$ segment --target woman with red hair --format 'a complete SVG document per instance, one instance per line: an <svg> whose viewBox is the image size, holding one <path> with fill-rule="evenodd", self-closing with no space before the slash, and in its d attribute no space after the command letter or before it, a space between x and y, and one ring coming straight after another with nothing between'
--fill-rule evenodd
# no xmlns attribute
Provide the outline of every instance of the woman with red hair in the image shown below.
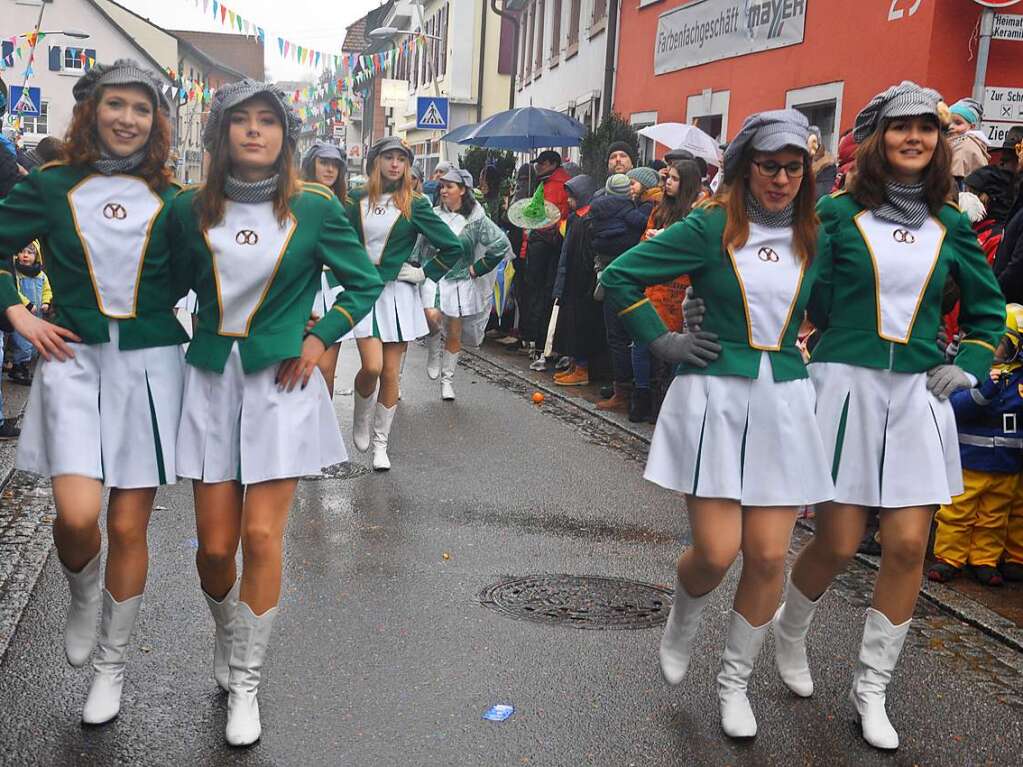
<svg viewBox="0 0 1023 767"><path fill-rule="evenodd" d="M0 307L16 331L38 348L43 358L33 383L17 453L17 468L50 476L57 513L52 534L71 597L65 632L65 653L72 666L85 665L97 643L96 614L101 612L95 674L81 720L87 724L103 724L119 714L126 653L146 582L148 563L146 532L157 486L175 482L175 447L183 380L182 343L188 339L172 313L176 297L165 223L170 200L178 191L165 167L171 141L166 104L156 77L129 59L94 67L73 86L76 104L62 160L46 164L18 184L0 205L0 252L15 253L33 240L40 239L55 297L53 324L35 316L21 305L12 275L0 272ZM100 517L104 487L110 488L107 518L108 553L104 587L100 587Z"/></svg>

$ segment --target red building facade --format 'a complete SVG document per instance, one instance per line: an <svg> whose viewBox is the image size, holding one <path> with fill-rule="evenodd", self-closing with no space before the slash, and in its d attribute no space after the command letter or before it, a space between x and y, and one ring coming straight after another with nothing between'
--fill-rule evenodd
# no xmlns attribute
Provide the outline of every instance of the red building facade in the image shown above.
<svg viewBox="0 0 1023 767"><path fill-rule="evenodd" d="M940 90L949 103L972 94L981 6L968 0L641 0L622 3L614 109L637 127L662 122L691 122L725 141L734 136L745 116L757 111L787 107L797 107L822 129L826 144L834 150L842 130L852 127L857 111L876 93L906 78ZM1007 39L992 39L986 79L985 127L993 143L998 143L1010 125L1023 121L1023 42L1012 38L1015 19L1002 18L999 25ZM999 10L999 14L1023 15L1023 1Z"/></svg>

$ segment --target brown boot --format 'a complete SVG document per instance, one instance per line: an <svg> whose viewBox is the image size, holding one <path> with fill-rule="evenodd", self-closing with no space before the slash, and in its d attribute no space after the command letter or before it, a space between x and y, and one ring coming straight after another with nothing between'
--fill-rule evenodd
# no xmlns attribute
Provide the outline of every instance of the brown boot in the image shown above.
<svg viewBox="0 0 1023 767"><path fill-rule="evenodd" d="M607 411L615 411L625 413L629 411L630 397L630 391L631 387L627 384L616 383L614 385L614 394L608 399L598 401L596 406L598 410Z"/></svg>

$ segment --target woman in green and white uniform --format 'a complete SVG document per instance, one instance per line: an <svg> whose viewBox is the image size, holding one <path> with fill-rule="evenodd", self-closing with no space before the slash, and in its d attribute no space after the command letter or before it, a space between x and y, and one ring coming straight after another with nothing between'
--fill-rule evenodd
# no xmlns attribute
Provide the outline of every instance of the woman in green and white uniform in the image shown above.
<svg viewBox="0 0 1023 767"><path fill-rule="evenodd" d="M165 168L171 133L158 80L132 60L119 60L110 66L96 65L72 88L76 103L62 161L50 163L21 181L0 205L0 253L14 253L36 238L41 241L54 294L54 325L32 316L21 306L12 276L0 273L0 304L16 330L35 345L44 357L32 386L16 459L18 468L51 476L56 510L53 539L72 595L65 632L65 653L72 666L85 665L97 641L96 618L101 611L95 674L81 719L87 724L101 724L118 715L126 652L145 588L148 565L146 531L157 486L175 482L175 437L178 426L183 376L181 343L188 338L172 312L178 292L172 279L172 254L166 231L167 213L177 189ZM100 517L104 485L110 488L107 521L108 545L104 589L100 592Z"/></svg>
<svg viewBox="0 0 1023 767"><path fill-rule="evenodd" d="M931 521L936 508L963 490L956 427L948 396L957 388L969 387L988 372L995 348L1004 330L1004 300L966 217L948 201L953 191L949 148L939 123L939 93L905 81L876 96L856 118L857 173L849 192L822 199L817 210L834 246L834 260L823 274L810 306L810 317L823 332L809 367L817 394L817 418L835 486L835 500L817 513L815 535L794 564L784 603L775 619L776 661L783 680L798 696L812 695L813 685L806 658L805 637L820 597L856 552L870 507L880 507L882 557L850 697L861 719L863 737L877 748L894 749L900 741L885 712L885 692L903 645L918 594ZM935 341L942 318L942 294L951 276L961 293L960 323L966 334L953 365L946 365Z"/></svg>
<svg viewBox="0 0 1023 767"><path fill-rule="evenodd" d="M302 176L304 180L321 184L329 188L343 205L348 202L345 161L347 156L339 146L317 140L304 155L302 163ZM332 309L337 296L343 289L328 267L325 267L321 278L321 285L314 298L312 313L316 318L323 318ZM331 346L321 358L318 366L325 380L329 393L333 398L336 366L341 345L339 341Z"/></svg>
<svg viewBox="0 0 1023 767"><path fill-rule="evenodd" d="M808 150L809 126L804 116L793 110L779 110L749 116L724 155L724 190L678 223L620 256L601 276L607 298L637 342L648 343L653 354L680 367L660 411L644 477L660 485L685 494L693 545L679 557L675 598L660 645L660 668L668 684L680 684L686 673L702 610L741 550L744 560L717 681L722 727L731 737L753 737L758 728L747 694L748 680L779 600L784 580L784 560L799 507L831 499L834 490L814 417L814 393L795 339L814 281L828 266L831 246L814 213L815 191ZM686 273L707 306L701 329L683 334L668 332L643 290L647 286L668 283Z"/></svg>
<svg viewBox="0 0 1023 767"><path fill-rule="evenodd" d="M472 192L472 177L468 170L452 168L439 179L441 203L433 210L465 244L464 252L456 265L439 281L428 279L422 284L422 298L432 332L427 338L427 374L432 379L441 378L441 399L448 401L454 400L453 379L462 345L463 323L481 319L485 323L493 303L494 269L504 260L512 255L511 245L503 231L491 220ZM423 237L417 244L418 261L425 264L433 257L434 249ZM482 341L482 327L479 336Z"/></svg>
<svg viewBox="0 0 1023 767"><path fill-rule="evenodd" d="M414 191L410 168L414 160L413 153L401 139L389 135L376 142L367 153L368 183L366 189L353 192L346 207L350 219L384 283L384 288L371 311L354 329L361 359L361 368L355 377L353 441L357 449L364 452L373 447L372 466L377 471L389 470L388 441L399 398L399 380L402 361L408 342L429 334L418 286L427 278L439 280L457 263L462 254L462 243L435 214L427 198ZM437 249L437 256L421 268L409 263L417 238L421 235Z"/></svg>
<svg viewBox="0 0 1023 767"><path fill-rule="evenodd" d="M202 139L211 159L206 185L184 191L174 200L168 229L199 306L196 330L188 350L183 409L177 443L179 476L194 479L198 548L196 560L202 588L216 625L214 677L229 693L226 738L231 745L251 745L261 734L257 696L261 670L280 594L283 537L298 478L347 459L336 417L317 363L324 353L368 311L383 287L334 194L321 185L297 182L292 166L300 125L286 95L274 85L247 80L225 86L216 93ZM307 335L305 328L324 264L346 289ZM235 557L240 541L244 557L240 583L236 580Z"/></svg>

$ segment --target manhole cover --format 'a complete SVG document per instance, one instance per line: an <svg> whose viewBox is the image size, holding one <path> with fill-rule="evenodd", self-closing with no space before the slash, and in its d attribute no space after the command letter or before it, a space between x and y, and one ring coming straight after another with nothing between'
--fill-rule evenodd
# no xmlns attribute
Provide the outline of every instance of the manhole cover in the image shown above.
<svg viewBox="0 0 1023 767"><path fill-rule="evenodd" d="M483 605L510 617L548 624L558 624L582 629L609 630L649 628L664 623L671 605L672 591L658 586L624 579L588 576L554 575L534 575L507 579L484 588L477 596Z"/></svg>
<svg viewBox="0 0 1023 767"><path fill-rule="evenodd" d="M370 473L370 468L364 465L352 462L343 462L324 468L321 474L315 475L305 475L302 479L311 481L315 481L331 479L350 479Z"/></svg>

